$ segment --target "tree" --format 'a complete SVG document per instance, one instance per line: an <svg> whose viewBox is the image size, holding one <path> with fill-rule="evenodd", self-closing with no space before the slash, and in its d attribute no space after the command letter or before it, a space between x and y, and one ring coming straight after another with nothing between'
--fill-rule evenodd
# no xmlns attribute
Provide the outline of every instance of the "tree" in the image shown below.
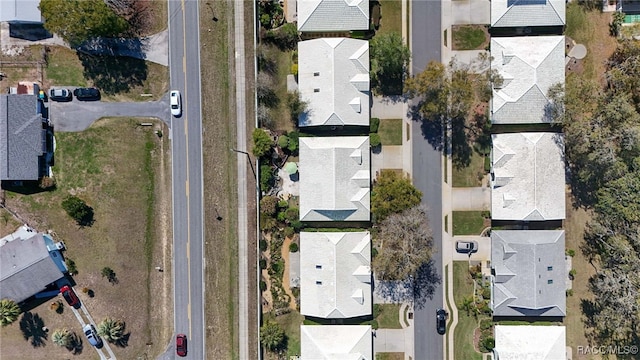
<svg viewBox="0 0 640 360"><path fill-rule="evenodd" d="M105 339L111 343L119 341L123 338L125 329L125 325L124 321L120 320L115 320L112 318L107 317L100 323L98 325L97 329L98 335Z"/></svg>
<svg viewBox="0 0 640 360"><path fill-rule="evenodd" d="M379 231L373 239L379 254L372 260L372 268L380 280L403 281L417 277L420 268L431 261L433 241L433 237L428 224L426 209L420 205L396 214L390 215L379 224Z"/></svg>
<svg viewBox="0 0 640 360"><path fill-rule="evenodd" d="M267 215L272 216L276 214L277 210L278 198L273 196L264 196L260 201L260 208L261 212Z"/></svg>
<svg viewBox="0 0 640 360"><path fill-rule="evenodd" d="M271 150L273 146L273 141L271 137L262 129L256 128L253 132L253 144L252 153L257 157L262 157L268 154Z"/></svg>
<svg viewBox="0 0 640 360"><path fill-rule="evenodd" d="M68 269L68 271L70 275L74 275L78 273L77 268L75 261L69 258L68 257L65 261L65 263Z"/></svg>
<svg viewBox="0 0 640 360"><path fill-rule="evenodd" d="M409 48L405 45L401 35L395 32L377 34L370 42L370 67L371 89L377 95L401 95L403 90L403 82L408 76L408 67L411 57Z"/></svg>
<svg viewBox="0 0 640 360"><path fill-rule="evenodd" d="M80 45L84 41L97 37L116 37L124 32L128 29L128 23L121 17L120 17L101 0L41 0L39 6L42 16L45 19L44 26L47 30L58 35L73 47Z"/></svg>
<svg viewBox="0 0 640 360"><path fill-rule="evenodd" d="M306 114L308 105L307 102L303 101L300 96L299 92L297 90L293 92L287 93L287 105L290 111L291 119L295 126L298 126L298 121L301 116Z"/></svg>
<svg viewBox="0 0 640 360"><path fill-rule="evenodd" d="M8 299L2 299L0 302L0 323L3 327L12 323L17 319L21 312L20 308L14 300Z"/></svg>
<svg viewBox="0 0 640 360"><path fill-rule="evenodd" d="M296 23L288 23L276 29L270 30L266 32L265 40L273 44L281 50L283 51L296 49L297 44L300 39L297 29Z"/></svg>
<svg viewBox="0 0 640 360"><path fill-rule="evenodd" d="M412 185L409 179L391 170L382 170L373 184L371 199L371 205L374 221L379 222L384 220L388 215L401 212L418 205L422 197L422 193Z"/></svg>
<svg viewBox="0 0 640 360"><path fill-rule="evenodd" d="M272 320L266 320L261 328L260 333L260 340L263 345L268 351L276 352L281 349L284 343L285 339L285 333L280 324Z"/></svg>
<svg viewBox="0 0 640 360"><path fill-rule="evenodd" d="M52 334L52 339L53 343L59 346L64 347L69 347L71 344L72 339L72 335L69 331L68 329L64 328L63 329L59 329L55 330Z"/></svg>
<svg viewBox="0 0 640 360"><path fill-rule="evenodd" d="M81 199L75 196L68 196L62 201L62 206L69 216L76 220L77 223L82 226L86 225L90 225L93 220L93 209L89 206Z"/></svg>

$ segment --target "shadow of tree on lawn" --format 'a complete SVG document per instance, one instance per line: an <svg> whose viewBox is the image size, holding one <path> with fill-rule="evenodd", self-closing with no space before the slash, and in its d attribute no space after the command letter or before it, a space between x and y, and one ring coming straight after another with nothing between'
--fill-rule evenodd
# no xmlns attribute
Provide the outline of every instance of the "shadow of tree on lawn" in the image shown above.
<svg viewBox="0 0 640 360"><path fill-rule="evenodd" d="M96 87L100 88L105 93L111 95L122 92L127 92L133 87L138 86L142 86L147 78L148 72L148 68L145 60L129 57L102 55L93 55L77 51L77 54L84 68L83 73L84 77L92 81Z"/></svg>
<svg viewBox="0 0 640 360"><path fill-rule="evenodd" d="M42 347L46 345L45 342L47 339L47 332L43 329L45 325L43 320L37 313L25 312L22 317L20 321L20 328L22 332L24 339L28 341L31 339L30 342L33 347Z"/></svg>

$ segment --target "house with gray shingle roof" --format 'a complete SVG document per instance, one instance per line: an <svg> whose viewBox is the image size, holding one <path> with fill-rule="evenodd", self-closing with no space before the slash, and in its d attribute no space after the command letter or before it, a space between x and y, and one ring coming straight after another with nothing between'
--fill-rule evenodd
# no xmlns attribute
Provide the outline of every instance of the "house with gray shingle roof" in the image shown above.
<svg viewBox="0 0 640 360"><path fill-rule="evenodd" d="M0 298L8 298L17 302L21 302L42 291L50 285L61 279L67 271L63 258L53 241L48 234L39 233L23 226L20 230L0 240Z"/></svg>
<svg viewBox="0 0 640 360"><path fill-rule="evenodd" d="M49 165L47 144L48 128L48 121L43 115L44 107L42 101L38 99L36 95L10 94L0 95L0 181L27 181L38 180L47 174Z"/></svg>
<svg viewBox="0 0 640 360"><path fill-rule="evenodd" d="M553 84L565 84L565 36L529 36L527 37L508 37L504 38L494 37L491 40L492 69L497 71L503 79L502 84L494 84L493 94L491 106L491 122L497 124L548 123L552 121L548 109L550 102L548 98L548 91Z"/></svg>
<svg viewBox="0 0 640 360"><path fill-rule="evenodd" d="M372 278L370 266L371 256L371 240L369 232L301 232L300 237L300 313L306 316L328 319L351 318L372 315Z"/></svg>
<svg viewBox="0 0 640 360"><path fill-rule="evenodd" d="M565 239L564 230L493 230L491 234L491 247L492 287L491 306L494 317L533 316L547 316L562 317L566 315L566 280L568 275L565 262Z"/></svg>
<svg viewBox="0 0 640 360"><path fill-rule="evenodd" d="M369 0L297 0L297 18L298 30L302 32L333 32L357 30L368 30L370 25L369 18Z"/></svg>
<svg viewBox="0 0 640 360"><path fill-rule="evenodd" d="M523 27L554 26L564 26L566 23L566 4L564 0L491 0L491 27Z"/></svg>
<svg viewBox="0 0 640 360"><path fill-rule="evenodd" d="M298 42L298 77L300 98L307 103L307 111L300 115L298 122L300 127L319 126L341 126L346 125L369 126L370 116L370 110L369 45L368 41L348 38L322 38Z"/></svg>
<svg viewBox="0 0 640 360"><path fill-rule="evenodd" d="M370 221L370 149L368 136L344 136L342 137L300 137L299 142L299 174L300 182L299 215L301 221Z"/></svg>
<svg viewBox="0 0 640 360"><path fill-rule="evenodd" d="M373 360L373 342L371 325L301 325L300 328L301 337L300 341L301 349L301 360Z"/></svg>
<svg viewBox="0 0 640 360"><path fill-rule="evenodd" d="M492 135L491 204L492 220L533 221L558 220L565 218L565 171L563 135L559 133L506 133Z"/></svg>

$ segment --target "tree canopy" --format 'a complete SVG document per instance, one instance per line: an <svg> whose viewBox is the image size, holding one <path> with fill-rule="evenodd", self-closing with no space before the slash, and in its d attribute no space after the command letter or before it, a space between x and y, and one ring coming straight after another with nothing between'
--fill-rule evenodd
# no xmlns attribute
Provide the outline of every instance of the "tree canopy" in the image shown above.
<svg viewBox="0 0 640 360"><path fill-rule="evenodd" d="M408 68L411 57L410 50L404 43L400 34L393 32L378 34L370 41L370 68L371 88L374 93L380 95L401 95L403 91L403 82L408 76L409 69Z"/></svg>
<svg viewBox="0 0 640 360"><path fill-rule="evenodd" d="M260 330L260 340L263 346L268 350L273 352L277 352L284 345L285 339L285 333L280 324L272 320L266 320L262 326Z"/></svg>
<svg viewBox="0 0 640 360"><path fill-rule="evenodd" d="M422 198L422 193L412 185L409 179L391 170L382 170L375 181L373 185L371 196L371 207L374 221L378 222L382 221L389 215L400 212L418 205Z"/></svg>
<svg viewBox="0 0 640 360"><path fill-rule="evenodd" d="M45 19L44 26L47 30L58 35L73 47L80 45L83 42L95 37L115 37L125 32L128 28L128 24L126 20L119 16L101 0L41 0L39 7L43 18Z"/></svg>
<svg viewBox="0 0 640 360"><path fill-rule="evenodd" d="M254 131L252 136L253 140L253 144L252 153L257 157L261 157L267 155L271 150L274 144L272 139L263 129L256 128Z"/></svg>
<svg viewBox="0 0 640 360"><path fill-rule="evenodd" d="M71 217L81 226L90 225L93 221L93 209L88 205L81 199L75 196L69 196L62 201L62 207L67 213Z"/></svg>

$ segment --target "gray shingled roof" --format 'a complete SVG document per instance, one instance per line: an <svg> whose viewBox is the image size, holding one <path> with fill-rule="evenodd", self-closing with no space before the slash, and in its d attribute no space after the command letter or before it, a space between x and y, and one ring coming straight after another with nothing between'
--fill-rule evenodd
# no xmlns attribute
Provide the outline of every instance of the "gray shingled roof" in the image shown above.
<svg viewBox="0 0 640 360"><path fill-rule="evenodd" d="M565 84L565 67L564 63L565 55L565 36L527 36L521 37L491 38L492 69L497 71L504 80L501 88L494 88L491 107L492 113L492 122L498 124L531 123L548 123L552 120L548 114L547 107L550 103L547 95L550 87L555 84Z"/></svg>
<svg viewBox="0 0 640 360"><path fill-rule="evenodd" d="M42 234L34 233L31 237L26 239L18 238L8 242L0 247L0 298L7 298L20 302L30 297L43 290L48 285L56 281L64 276L51 257L44 240ZM56 256L61 256L57 252Z"/></svg>
<svg viewBox="0 0 640 360"><path fill-rule="evenodd" d="M565 18L566 6L564 0L491 0L491 27L520 27L543 26L563 26L566 22Z"/></svg>
<svg viewBox="0 0 640 360"><path fill-rule="evenodd" d="M298 30L304 32L325 32L336 31L369 30L369 0L297 0Z"/></svg>
<svg viewBox="0 0 640 360"><path fill-rule="evenodd" d="M492 299L493 316L566 316L566 280L567 274L565 262L565 241L564 230L493 230L491 234L492 251L491 264L495 275L493 280Z"/></svg>
<svg viewBox="0 0 640 360"><path fill-rule="evenodd" d="M348 38L322 38L298 42L299 64L298 80L300 96L308 104L307 111L300 116L298 123L300 127L330 125L338 126L349 125L369 126L370 116L370 83L369 72L370 66L368 41Z"/></svg>
<svg viewBox="0 0 640 360"><path fill-rule="evenodd" d="M38 180L40 175L39 166L39 157L43 155L43 140L44 132L42 126L42 115L37 113L38 105L37 95L0 95L0 180Z"/></svg>

